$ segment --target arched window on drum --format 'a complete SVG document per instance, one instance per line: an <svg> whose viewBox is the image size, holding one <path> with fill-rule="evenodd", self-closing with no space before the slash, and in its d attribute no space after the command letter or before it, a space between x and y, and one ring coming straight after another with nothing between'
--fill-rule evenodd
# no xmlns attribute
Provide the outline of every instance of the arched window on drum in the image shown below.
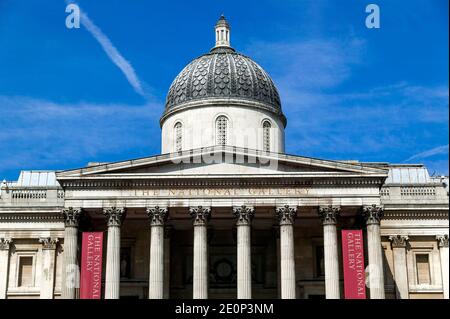
<svg viewBox="0 0 450 319"><path fill-rule="evenodd" d="M225 116L219 116L216 120L216 144L222 146L228 145L227 144L228 124L228 118Z"/></svg>
<svg viewBox="0 0 450 319"><path fill-rule="evenodd" d="M177 122L174 129L175 131L175 151L178 152L182 151L183 134L182 129L182 124L181 122Z"/></svg>
<svg viewBox="0 0 450 319"><path fill-rule="evenodd" d="M272 126L270 122L267 120L266 119L263 123L263 150L266 152L270 152L271 150L271 130Z"/></svg>

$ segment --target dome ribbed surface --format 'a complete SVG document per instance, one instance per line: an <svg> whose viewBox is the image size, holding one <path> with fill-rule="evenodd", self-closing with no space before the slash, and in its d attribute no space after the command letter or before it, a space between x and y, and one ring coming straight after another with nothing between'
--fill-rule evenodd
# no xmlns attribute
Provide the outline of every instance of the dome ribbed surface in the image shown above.
<svg viewBox="0 0 450 319"><path fill-rule="evenodd" d="M213 48L210 53L200 56L187 65L175 79L170 87L166 102L166 113L178 106L188 102L206 100L212 98L230 98L241 99L263 103L273 111L277 113L281 113L281 106L279 94L271 78L258 64L248 57L234 51L234 49L225 47Z"/></svg>

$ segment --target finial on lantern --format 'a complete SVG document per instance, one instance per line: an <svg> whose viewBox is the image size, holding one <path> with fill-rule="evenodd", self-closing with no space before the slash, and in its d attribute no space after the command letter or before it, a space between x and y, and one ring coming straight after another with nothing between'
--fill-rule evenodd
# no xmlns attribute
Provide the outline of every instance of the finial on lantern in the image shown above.
<svg viewBox="0 0 450 319"><path fill-rule="evenodd" d="M215 26L216 38L216 43L215 47L230 47L230 26L223 14L222 14Z"/></svg>

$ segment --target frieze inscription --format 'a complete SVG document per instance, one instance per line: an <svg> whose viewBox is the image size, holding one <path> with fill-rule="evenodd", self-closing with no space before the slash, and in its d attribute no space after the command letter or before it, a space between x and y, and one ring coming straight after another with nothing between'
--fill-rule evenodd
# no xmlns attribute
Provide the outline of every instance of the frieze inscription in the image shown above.
<svg viewBox="0 0 450 319"><path fill-rule="evenodd" d="M304 196L309 194L309 189L305 188L188 188L171 188L169 189L139 190L133 190L130 196L145 197L166 197L181 198L186 197L190 198L199 197L203 198L208 197L228 197L251 196L269 197L286 196Z"/></svg>
<svg viewBox="0 0 450 319"><path fill-rule="evenodd" d="M66 190L66 199L82 196L93 197L99 197L112 196L116 197L149 198L222 198L245 197L266 197L270 198L279 197L301 197L310 195L311 189L309 188L296 188L292 187L276 188L263 187L261 188L233 188L165 188L143 189L136 189L120 190L106 189L91 191Z"/></svg>

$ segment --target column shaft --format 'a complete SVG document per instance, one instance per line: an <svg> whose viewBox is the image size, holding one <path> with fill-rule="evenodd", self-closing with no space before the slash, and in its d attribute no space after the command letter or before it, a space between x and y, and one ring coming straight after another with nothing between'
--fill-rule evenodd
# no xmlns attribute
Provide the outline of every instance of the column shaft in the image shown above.
<svg viewBox="0 0 450 319"><path fill-rule="evenodd" d="M396 293L397 299L409 299L409 290L406 259L406 249L403 247L393 247L394 267L394 276L396 288Z"/></svg>
<svg viewBox="0 0 450 319"><path fill-rule="evenodd" d="M65 299L77 299L77 291L79 287L79 267L77 257L78 247L78 228L74 227L66 227L64 233L64 270L65 270L63 278L62 297Z"/></svg>
<svg viewBox="0 0 450 319"><path fill-rule="evenodd" d="M281 279L281 299L296 299L296 281L295 270L294 247L294 238L293 225L280 225L280 245Z"/></svg>
<svg viewBox="0 0 450 319"><path fill-rule="evenodd" d="M207 224L210 218L211 212L211 208L199 206L190 208L190 214L193 219L194 231L193 264L193 299L208 299L208 254L207 231Z"/></svg>
<svg viewBox="0 0 450 319"><path fill-rule="evenodd" d="M251 262L251 229L250 225L239 225L237 228L237 291L238 299L252 299L252 285Z"/></svg>
<svg viewBox="0 0 450 319"><path fill-rule="evenodd" d="M240 207L234 207L233 212L237 220L236 224L237 228L237 299L252 299L252 280L251 257L251 225L255 212L254 208L243 205Z"/></svg>
<svg viewBox="0 0 450 319"><path fill-rule="evenodd" d="M207 229L206 225L194 225L194 246L193 285L193 299L208 299L208 266L207 243Z"/></svg>
<svg viewBox="0 0 450 319"><path fill-rule="evenodd" d="M237 294L238 299L252 299L252 263L251 224L255 214L255 208L244 206L233 208L233 212L237 219L236 225L237 229Z"/></svg>
<svg viewBox="0 0 450 319"><path fill-rule="evenodd" d="M408 236L396 235L398 236L390 236L389 239L391 241L392 251L394 258L394 272L395 288L395 292L397 299L409 299L408 271L406 259L406 249L409 240Z"/></svg>
<svg viewBox="0 0 450 319"><path fill-rule="evenodd" d="M326 299L340 299L339 265L337 230L337 219L340 213L341 209L339 206L324 206L319 208L319 215L321 218L323 224L324 238L324 253L325 275L325 283Z"/></svg>
<svg viewBox="0 0 450 319"><path fill-rule="evenodd" d="M149 287L149 299L163 299L164 295L164 226L160 225L152 225L151 229L150 262Z"/></svg>
<svg viewBox="0 0 450 319"><path fill-rule="evenodd" d="M11 240L9 239L4 238L0 238L0 299L6 299L7 293L8 280L9 272L9 262L10 246Z"/></svg>
<svg viewBox="0 0 450 319"><path fill-rule="evenodd" d="M383 208L375 205L368 206L363 209L366 220L367 228L367 241L368 251L369 273L369 277L370 299L385 299L384 278L383 255L381 243L380 226L380 221L383 216Z"/></svg>
<svg viewBox="0 0 450 319"><path fill-rule="evenodd" d="M448 235L439 235L441 236L437 236L437 238L439 245L440 253L441 269L442 277L443 289L443 293L444 299L449 299L449 246Z"/></svg>
<svg viewBox="0 0 450 319"><path fill-rule="evenodd" d="M325 277L326 299L340 299L339 265L338 248L337 236L337 232L336 225L324 225L324 253L325 273Z"/></svg>
<svg viewBox="0 0 450 319"><path fill-rule="evenodd" d="M384 280L383 257L381 242L380 230L380 226L376 224L367 226L368 248L368 257L370 270L369 275L370 291L370 295L371 299L385 299Z"/></svg>
<svg viewBox="0 0 450 319"><path fill-rule="evenodd" d="M78 259L78 227L79 219L82 213L81 209L69 207L62 210L65 222L63 255L63 265L62 288L62 299L76 299L79 291L79 281L80 277Z"/></svg>
<svg viewBox="0 0 450 319"><path fill-rule="evenodd" d="M164 268L165 261L164 254L165 256L164 250L165 242L164 225L168 217L168 209L165 207L156 206L156 207L147 208L147 214L150 220L151 229L150 250L149 284L149 299L164 299L164 279L165 275Z"/></svg>
<svg viewBox="0 0 450 319"><path fill-rule="evenodd" d="M120 248L121 240L120 238L121 226L125 213L125 208L117 208L113 207L104 209L104 213L107 217L108 221L107 250L106 266L105 285L105 299L120 299Z"/></svg>
<svg viewBox="0 0 450 319"><path fill-rule="evenodd" d="M409 299L408 269L407 266L406 251L409 239L407 236L396 235L398 236L390 236L389 239L391 242L393 252L394 266L394 277L396 289L396 299Z"/></svg>
<svg viewBox="0 0 450 319"><path fill-rule="evenodd" d="M107 244L106 272L105 279L105 299L119 299L120 295L120 227L114 226L108 227Z"/></svg>
<svg viewBox="0 0 450 319"><path fill-rule="evenodd" d="M297 215L297 208L286 205L283 207L276 208L277 217L280 225L280 269L281 299L296 299L296 279L295 266L294 243L294 222Z"/></svg>
<svg viewBox="0 0 450 319"><path fill-rule="evenodd" d="M42 262L40 290L40 299L53 299L54 295L55 269L56 247L58 240L57 238L40 238L40 242L43 244L42 251Z"/></svg>
<svg viewBox="0 0 450 319"><path fill-rule="evenodd" d="M440 249L440 253L441 265L442 273L443 289L444 299L449 299L449 250L448 246Z"/></svg>

